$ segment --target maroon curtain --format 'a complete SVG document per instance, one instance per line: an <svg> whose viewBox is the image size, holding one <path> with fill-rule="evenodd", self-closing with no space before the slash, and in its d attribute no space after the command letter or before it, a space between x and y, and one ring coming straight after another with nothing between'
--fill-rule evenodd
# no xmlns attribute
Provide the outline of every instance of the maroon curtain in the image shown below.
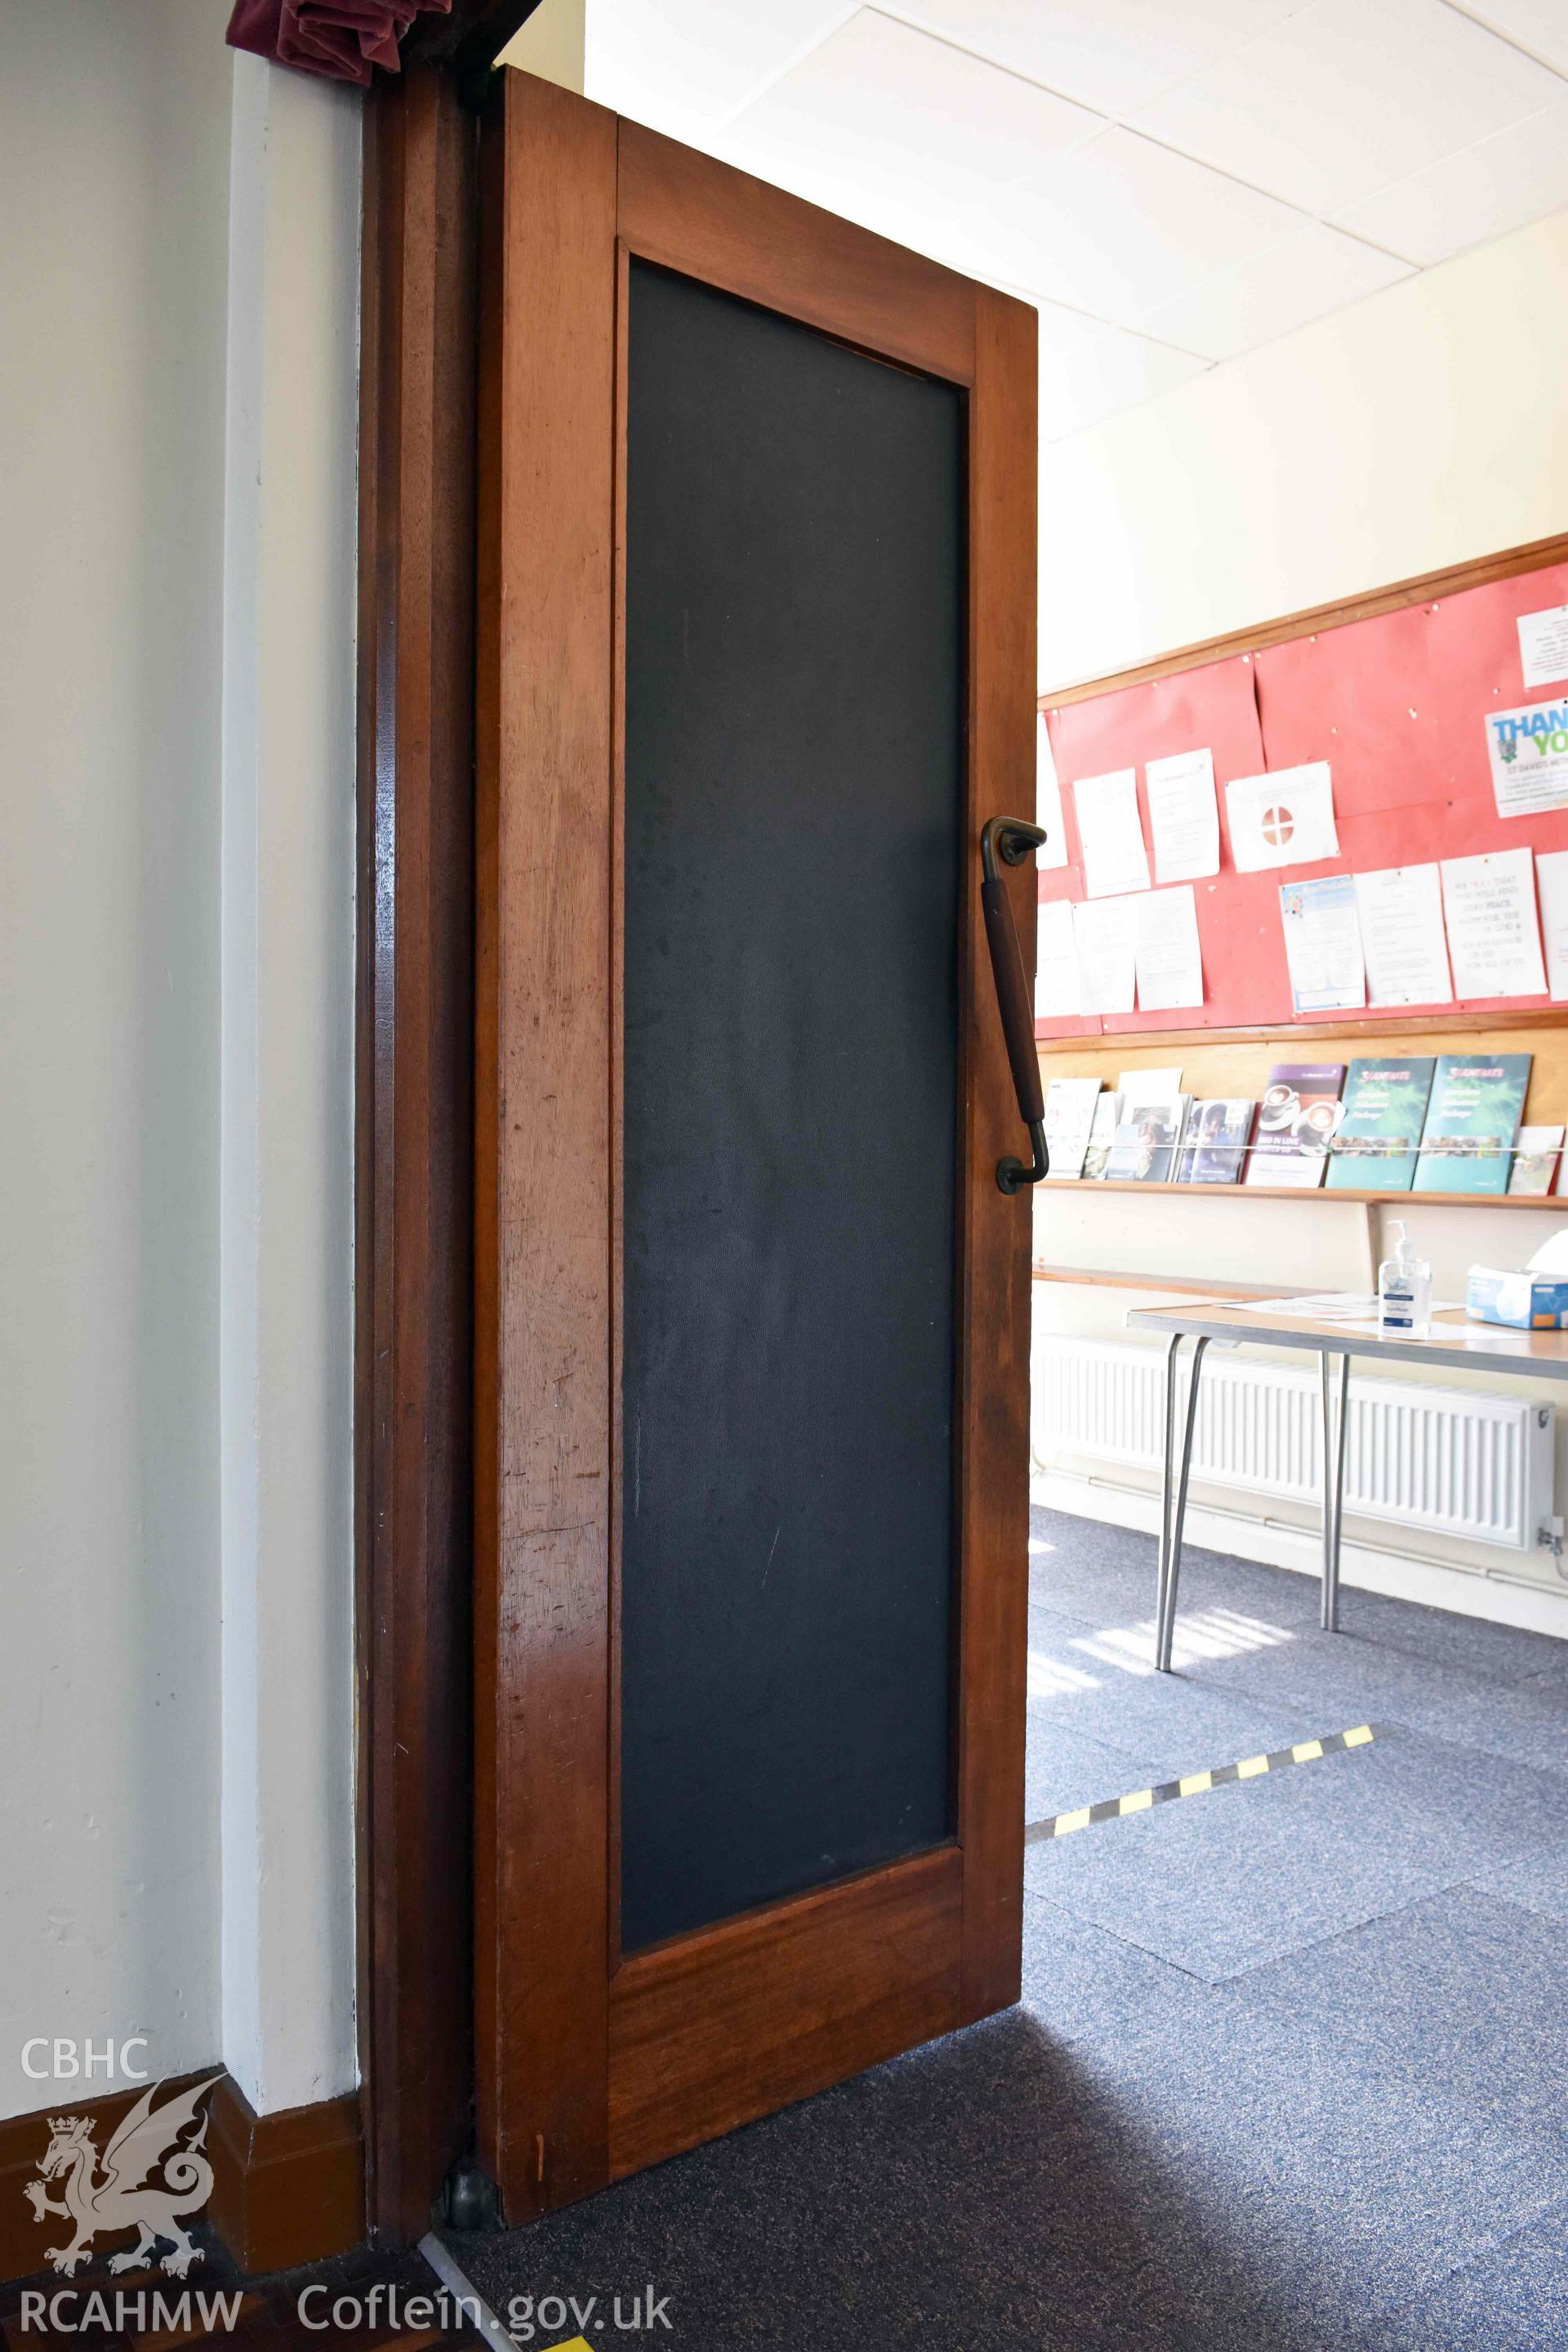
<svg viewBox="0 0 1568 2352"><path fill-rule="evenodd" d="M399 70L398 40L419 13L449 13L451 0L237 0L226 35L228 44L304 71L368 86L373 67Z"/></svg>

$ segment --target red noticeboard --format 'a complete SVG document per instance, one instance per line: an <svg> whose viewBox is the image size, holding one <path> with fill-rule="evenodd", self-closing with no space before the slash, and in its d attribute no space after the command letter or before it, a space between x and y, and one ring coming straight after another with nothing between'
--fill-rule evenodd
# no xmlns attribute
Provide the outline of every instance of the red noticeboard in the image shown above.
<svg viewBox="0 0 1568 2352"><path fill-rule="evenodd" d="M1280 1026L1343 1028L1343 1013L1293 1017L1279 910L1279 885L1302 877L1367 871L1518 847L1568 849L1568 810L1499 819L1483 725L1489 711L1563 700L1563 685L1524 688L1516 618L1568 603L1568 563L1559 563L1332 628L1046 711L1060 784L1070 865L1040 875L1040 899L1084 897L1071 785L1077 779L1135 766L1145 840L1152 842L1144 770L1148 760L1206 747L1213 751L1221 833L1220 873L1193 884L1204 970L1203 1007L1037 1023L1039 1037ZM1331 764L1340 855L1334 858L1246 875L1235 871L1226 828L1225 786L1232 779L1323 760ZM1547 1007L1547 997L1467 1000L1464 1010L1522 1012ZM1402 1006L1354 1017L1407 1019L1425 1008ZM1461 1010L1458 1004L1431 1008L1440 1017Z"/></svg>

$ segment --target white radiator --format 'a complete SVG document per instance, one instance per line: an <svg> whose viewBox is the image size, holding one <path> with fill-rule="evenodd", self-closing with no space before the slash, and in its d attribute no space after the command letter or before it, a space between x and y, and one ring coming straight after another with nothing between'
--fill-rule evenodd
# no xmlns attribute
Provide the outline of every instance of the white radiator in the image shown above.
<svg viewBox="0 0 1568 2352"><path fill-rule="evenodd" d="M1552 1510L1554 1408L1531 1401L1433 1385L1352 1378L1344 1496L1346 1512L1521 1551L1531 1550ZM1204 1361L1192 1469L1195 1481L1311 1503L1320 1496L1321 1390L1316 1359L1308 1369L1237 1359L1211 1347ZM1034 1358L1033 1445L1042 1468L1071 1454L1159 1471L1163 1450L1164 1350L1123 1343L1055 1338L1037 1342Z"/></svg>

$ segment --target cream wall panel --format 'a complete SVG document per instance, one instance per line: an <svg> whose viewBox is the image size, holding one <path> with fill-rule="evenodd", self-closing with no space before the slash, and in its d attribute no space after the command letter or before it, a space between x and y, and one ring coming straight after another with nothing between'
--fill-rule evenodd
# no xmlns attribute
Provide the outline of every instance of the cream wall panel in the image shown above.
<svg viewBox="0 0 1568 2352"><path fill-rule="evenodd" d="M1568 435L1563 431L1563 385L1568 382L1568 211L1390 289L1040 453L1040 660L1043 688L1093 677L1194 642L1568 529Z"/></svg>

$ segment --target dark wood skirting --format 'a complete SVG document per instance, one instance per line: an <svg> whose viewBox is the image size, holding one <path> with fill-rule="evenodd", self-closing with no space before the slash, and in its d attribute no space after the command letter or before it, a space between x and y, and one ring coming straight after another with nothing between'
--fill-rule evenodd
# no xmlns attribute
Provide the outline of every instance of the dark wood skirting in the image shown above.
<svg viewBox="0 0 1568 2352"><path fill-rule="evenodd" d="M215 2187L205 2214L243 2272L256 2276L337 2254L359 2243L365 2232L363 2150L357 2094L258 2118L232 2077L222 2074L210 2100L205 2148L214 2167ZM54 2114L91 2114L100 2148L145 2086L91 2096L70 2095L71 2084L62 2082L47 2107L0 2122L0 2280L33 2277L43 2266L43 2251L62 2225L41 2228L23 2195L24 2184L37 2174ZM220 2071L216 2067L161 2083L157 2102Z"/></svg>
<svg viewBox="0 0 1568 2352"><path fill-rule="evenodd" d="M6 2281L31 2276L42 2267L44 2247L53 2240L37 2221L23 2194L25 2182L36 2176L50 2135L48 2118L57 2114L89 2112L95 2117L99 2147L141 2095L142 2085L121 2092L72 2097L70 2084L62 2082L54 2086L54 2096L45 2107L0 2121L0 2279ZM201 2074L171 2079L165 2087L170 2094L205 2079Z"/></svg>
<svg viewBox="0 0 1568 2352"><path fill-rule="evenodd" d="M355 2246L365 2234L365 2165L358 2094L258 2117L231 2077L225 2075L213 2094L209 2137L216 2183L207 2213L237 2263L248 2275L258 2275L324 2258Z"/></svg>

